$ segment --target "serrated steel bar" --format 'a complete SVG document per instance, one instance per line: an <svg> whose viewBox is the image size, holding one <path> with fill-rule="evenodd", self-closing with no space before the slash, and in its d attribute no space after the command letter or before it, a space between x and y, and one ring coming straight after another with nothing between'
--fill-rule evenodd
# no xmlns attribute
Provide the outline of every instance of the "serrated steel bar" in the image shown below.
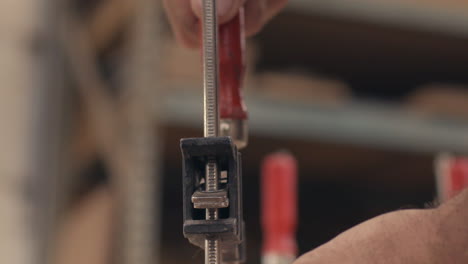
<svg viewBox="0 0 468 264"><path fill-rule="evenodd" d="M217 19L216 0L203 0L203 53L204 85L204 137L217 137L219 129L218 85L219 81L218 76L218 55L217 36L218 30ZM217 264L221 263L220 256L220 251L219 240L214 237L212 238L207 238L205 242L205 264ZM208 161L206 167L206 191L216 191L218 188L218 171L215 157L211 157ZM206 220L214 220L218 219L218 209L206 209Z"/></svg>

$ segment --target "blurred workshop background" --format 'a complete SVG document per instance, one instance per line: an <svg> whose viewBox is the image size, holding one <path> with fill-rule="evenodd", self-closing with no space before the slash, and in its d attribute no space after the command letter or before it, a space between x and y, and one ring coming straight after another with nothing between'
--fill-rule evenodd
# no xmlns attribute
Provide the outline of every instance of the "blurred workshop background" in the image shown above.
<svg viewBox="0 0 468 264"><path fill-rule="evenodd" d="M1 61L0 118L0 262L13 264L202 263L203 253L188 243L182 236L182 200L180 138L202 136L202 81L200 51L184 49L175 43L159 0L3 0L0 4ZM263 156L278 149L287 149L297 157L299 166L299 223L297 239L301 253L317 247L353 225L385 212L408 207L422 207L436 197L435 162L440 153L466 154L468 150L468 2L460 0L291 0L287 8L248 43L248 72L245 84L245 94L250 116L250 146L243 151L244 199L249 263L259 263L261 243L259 216L259 167Z"/></svg>

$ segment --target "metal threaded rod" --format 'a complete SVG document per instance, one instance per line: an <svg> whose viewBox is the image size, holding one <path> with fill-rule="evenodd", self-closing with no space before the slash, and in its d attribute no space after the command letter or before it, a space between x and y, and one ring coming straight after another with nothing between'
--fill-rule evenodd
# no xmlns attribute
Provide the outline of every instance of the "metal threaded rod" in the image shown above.
<svg viewBox="0 0 468 264"><path fill-rule="evenodd" d="M216 0L203 0L203 40L204 94L204 137L217 137L219 129L218 87L218 57L217 36L218 30L217 19ZM215 238L207 238L205 242L205 264L221 264L219 240ZM208 159L206 167L206 191L216 191L218 188L218 171L215 156ZM218 219L218 209L206 209L206 220L214 220Z"/></svg>
<svg viewBox="0 0 468 264"><path fill-rule="evenodd" d="M216 159L212 157L210 157L207 163L206 168L206 192L210 192L218 190L218 173L216 163ZM217 220L218 218L218 210L216 209L207 209L206 212L206 219L209 220Z"/></svg>
<svg viewBox="0 0 468 264"><path fill-rule="evenodd" d="M205 264L220 264L221 262L220 250L219 241L215 238L207 238L205 241ZM218 188L218 176L216 160L213 156L208 161L206 167L206 192L212 191L216 191ZM206 209L206 220L218 220L218 209Z"/></svg>
<svg viewBox="0 0 468 264"><path fill-rule="evenodd" d="M220 257L220 253L219 240L212 238L214 239L205 239L205 264L217 264L221 263ZM218 188L218 174L217 170L216 161L214 158L210 158L206 166L206 178L207 176L206 185L206 191L216 191ZM206 209L206 220L218 220L218 209Z"/></svg>
<svg viewBox="0 0 468 264"><path fill-rule="evenodd" d="M209 239L205 240L205 264L218 264L220 260L219 261L220 256L219 247L219 241L215 239Z"/></svg>

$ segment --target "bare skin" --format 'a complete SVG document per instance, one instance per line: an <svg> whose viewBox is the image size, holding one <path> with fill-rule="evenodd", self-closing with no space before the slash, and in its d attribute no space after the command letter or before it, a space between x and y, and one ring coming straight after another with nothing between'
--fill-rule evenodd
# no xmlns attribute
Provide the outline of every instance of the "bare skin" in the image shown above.
<svg viewBox="0 0 468 264"><path fill-rule="evenodd" d="M288 0L217 0L218 15L220 24L228 22L237 14L240 7L244 6L245 10L245 28L247 36L251 36L259 32L265 24L281 10L286 4ZM164 6L174 33L178 42L189 48L196 48L200 46L200 28L199 21L202 16L202 0L163 0Z"/></svg>
<svg viewBox="0 0 468 264"><path fill-rule="evenodd" d="M331 241L299 258L294 264L442 264L468 264L468 189L455 198L435 209L417 210L405 210L388 213L365 222L343 233ZM55 263L92 263L99 264L110 263L111 228L113 202L108 188L102 188L87 197L69 216L58 234L58 246Z"/></svg>
<svg viewBox="0 0 468 264"><path fill-rule="evenodd" d="M441 264L445 263L460 264L468 263L468 189L457 197L435 209L419 210L405 210L388 213L365 222L343 233L331 241L299 258L294 264L371 264L375 263L384 264Z"/></svg>

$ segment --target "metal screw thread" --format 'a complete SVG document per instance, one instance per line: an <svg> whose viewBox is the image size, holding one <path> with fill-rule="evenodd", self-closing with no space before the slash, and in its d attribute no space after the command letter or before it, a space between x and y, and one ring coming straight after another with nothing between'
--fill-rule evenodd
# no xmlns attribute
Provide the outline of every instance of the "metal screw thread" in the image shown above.
<svg viewBox="0 0 468 264"><path fill-rule="evenodd" d="M207 175L206 184L206 191L216 191L218 188L218 170L216 165L216 159L213 157L209 157L208 160L206 167L206 177Z"/></svg>
<svg viewBox="0 0 468 264"><path fill-rule="evenodd" d="M214 157L210 157L208 160L206 167L206 189L205 189L207 192L214 191L218 190L218 171L217 167L216 160ZM216 209L207 209L206 212L206 219L211 220L217 220L218 218L218 210Z"/></svg>
<svg viewBox="0 0 468 264"><path fill-rule="evenodd" d="M206 191L216 191L218 188L218 175L217 166L215 158L211 157L208 161L206 168ZM215 239L205 239L205 264L216 264L220 263L219 241ZM206 220L218 220L218 209L206 209Z"/></svg>
<svg viewBox="0 0 468 264"><path fill-rule="evenodd" d="M205 257L205 264L216 264L220 263L219 261L220 257L219 246L219 241L217 240L208 240L208 238L205 242L205 248L206 248L208 253Z"/></svg>

